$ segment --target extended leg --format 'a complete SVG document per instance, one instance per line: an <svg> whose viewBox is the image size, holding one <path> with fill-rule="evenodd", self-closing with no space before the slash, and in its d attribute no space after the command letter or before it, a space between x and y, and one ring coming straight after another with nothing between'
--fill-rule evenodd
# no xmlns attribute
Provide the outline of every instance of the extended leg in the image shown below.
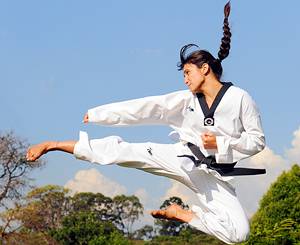
<svg viewBox="0 0 300 245"><path fill-rule="evenodd" d="M234 243L244 241L247 237L249 233L249 225L246 217L234 192L223 182L217 179L210 173L198 169L188 172L182 169L183 165L190 164L183 159L176 156L190 153L188 148L180 145L145 143L128 143L123 141L120 137L114 136L101 139L89 140L86 133L81 132L79 142L72 141L66 142L44 143L31 147L28 152L28 158L34 160L49 151L58 150L73 153L76 158L104 165L111 164L117 164L126 167L135 168L155 174L165 176L181 182L192 189L198 197L200 202L199 206L193 206L191 211L184 210L173 205L165 210L161 210L153 211L153 216L158 217L179 220L187 223L204 232L215 236L227 243Z"/></svg>

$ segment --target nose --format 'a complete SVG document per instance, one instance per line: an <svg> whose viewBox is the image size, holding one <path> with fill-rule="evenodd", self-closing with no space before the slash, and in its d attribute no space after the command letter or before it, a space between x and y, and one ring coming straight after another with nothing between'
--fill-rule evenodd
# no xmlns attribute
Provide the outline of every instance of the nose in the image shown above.
<svg viewBox="0 0 300 245"><path fill-rule="evenodd" d="M184 82L187 86L188 82L188 79L186 78L184 78Z"/></svg>

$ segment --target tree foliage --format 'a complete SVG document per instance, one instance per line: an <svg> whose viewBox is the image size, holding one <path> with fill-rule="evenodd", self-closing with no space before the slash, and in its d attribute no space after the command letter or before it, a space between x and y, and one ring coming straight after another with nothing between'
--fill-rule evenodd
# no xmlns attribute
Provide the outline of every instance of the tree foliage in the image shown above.
<svg viewBox="0 0 300 245"><path fill-rule="evenodd" d="M62 245L70 245L74 244L89 245L125 245L130 244L116 228L111 222L106 221L104 222L98 219L98 217L92 212L89 211L85 212L79 212L73 213L67 216L63 219L61 228L54 229L49 232L52 237Z"/></svg>
<svg viewBox="0 0 300 245"><path fill-rule="evenodd" d="M181 232L176 236L170 236L166 235L154 237L151 242L150 240L147 244L152 245L200 245L198 244L205 245L225 245L225 243L214 237L206 234L198 230L188 227L184 228L186 229L181 230Z"/></svg>
<svg viewBox="0 0 300 245"><path fill-rule="evenodd" d="M6 211L1 214L1 219L4 224L1 235L6 241L10 241L11 244L13 240L20 240L20 239L33 241L38 239L42 240L39 242L43 244L43 240L47 241L51 240L47 233L51 229L60 226L62 219L68 212L68 206L69 198L67 195L68 191L60 186L49 185L43 187L37 188L29 192L25 198L25 202L21 204L17 204L14 208Z"/></svg>
<svg viewBox="0 0 300 245"><path fill-rule="evenodd" d="M27 203L19 210L19 214L18 218L26 229L30 229L32 231L36 231L43 232L48 230L59 226L64 216L69 213L69 208L70 198L68 195L68 190L60 186L54 185L48 185L43 187L37 188L31 191L27 194L26 199Z"/></svg>
<svg viewBox="0 0 300 245"><path fill-rule="evenodd" d="M73 196L71 200L71 203L70 212L75 212L90 211L94 213L96 213L95 214L99 220L106 221L110 221L114 223L119 223L120 218L115 216L114 209L114 205L113 200L109 197L107 197L100 193L82 192L83 193L78 193Z"/></svg>
<svg viewBox="0 0 300 245"><path fill-rule="evenodd" d="M11 132L7 133L1 133L0 136L0 203L3 207L5 200L10 200L10 201L19 199L22 195L22 191L28 186L29 177L28 179L28 173L35 168L42 166L42 161L31 163L27 162L25 157L28 145L25 140L19 139L14 133Z"/></svg>
<svg viewBox="0 0 300 245"><path fill-rule="evenodd" d="M45 186L34 189L28 193L23 202L1 214L2 223L8 225L0 227L1 237L7 241L17 237L27 238L32 240L37 239L41 239L40 243L44 245L43 241L49 241L49 232L61 242L65 239L67 245L73 238L81 243L86 235L89 242L88 244L108 244L107 241L113 242L121 240L118 237L126 234L129 238L131 230L133 224L143 212L143 207L138 198L134 196L119 195L112 199L99 193L79 193L71 197L68 190L60 186L51 185ZM81 233L73 237L77 227ZM109 236L103 236L108 232ZM99 224L100 229L96 229ZM93 237L88 237L89 233Z"/></svg>
<svg viewBox="0 0 300 245"><path fill-rule="evenodd" d="M72 198L71 205L71 212L90 211L96 215L99 220L104 221L109 221L113 223L118 229L128 236L132 233L132 226L135 221L143 214L143 206L139 200L136 196L132 196L118 195L113 198L107 197L100 193L78 193Z"/></svg>
<svg viewBox="0 0 300 245"><path fill-rule="evenodd" d="M135 231L133 235L134 239L141 240L150 240L156 236L156 233L154 227L149 225L146 225L144 226L139 229Z"/></svg>
<svg viewBox="0 0 300 245"><path fill-rule="evenodd" d="M129 196L121 195L119 195L113 198L115 215L120 218L121 223L120 221L121 228L126 235L128 236L132 233L132 229L133 223L137 220L138 220L139 216L143 214L143 205L142 205L137 197L133 195Z"/></svg>
<svg viewBox="0 0 300 245"><path fill-rule="evenodd" d="M300 168L298 165L294 165L289 172L283 172L271 186L268 191L261 200L259 209L254 216L251 223L251 234L247 244L293 244L300 243Z"/></svg>

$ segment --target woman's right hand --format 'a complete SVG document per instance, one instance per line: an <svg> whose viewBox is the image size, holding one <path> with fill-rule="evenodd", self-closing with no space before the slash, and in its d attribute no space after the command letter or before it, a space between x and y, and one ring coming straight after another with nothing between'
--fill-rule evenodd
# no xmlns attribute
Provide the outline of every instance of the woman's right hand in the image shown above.
<svg viewBox="0 0 300 245"><path fill-rule="evenodd" d="M88 113L86 113L83 120L84 123L88 123L89 121L88 122L89 117L88 119Z"/></svg>

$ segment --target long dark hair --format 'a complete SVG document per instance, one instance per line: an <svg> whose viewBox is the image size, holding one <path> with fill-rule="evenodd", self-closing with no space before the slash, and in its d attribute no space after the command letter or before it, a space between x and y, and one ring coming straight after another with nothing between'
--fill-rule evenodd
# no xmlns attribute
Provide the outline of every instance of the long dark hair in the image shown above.
<svg viewBox="0 0 300 245"><path fill-rule="evenodd" d="M229 54L230 47L231 35L228 19L230 12L230 1L224 6L224 11L223 32L223 36L221 40L220 50L219 50L217 59L206 50L197 50L187 55L186 54L187 50L192 47L200 48L195 44L188 44L182 47L180 51L180 61L178 65L178 70L182 70L185 64L191 63L196 65L200 68L206 62L210 67L218 79L220 79L222 75L223 69L221 63Z"/></svg>

